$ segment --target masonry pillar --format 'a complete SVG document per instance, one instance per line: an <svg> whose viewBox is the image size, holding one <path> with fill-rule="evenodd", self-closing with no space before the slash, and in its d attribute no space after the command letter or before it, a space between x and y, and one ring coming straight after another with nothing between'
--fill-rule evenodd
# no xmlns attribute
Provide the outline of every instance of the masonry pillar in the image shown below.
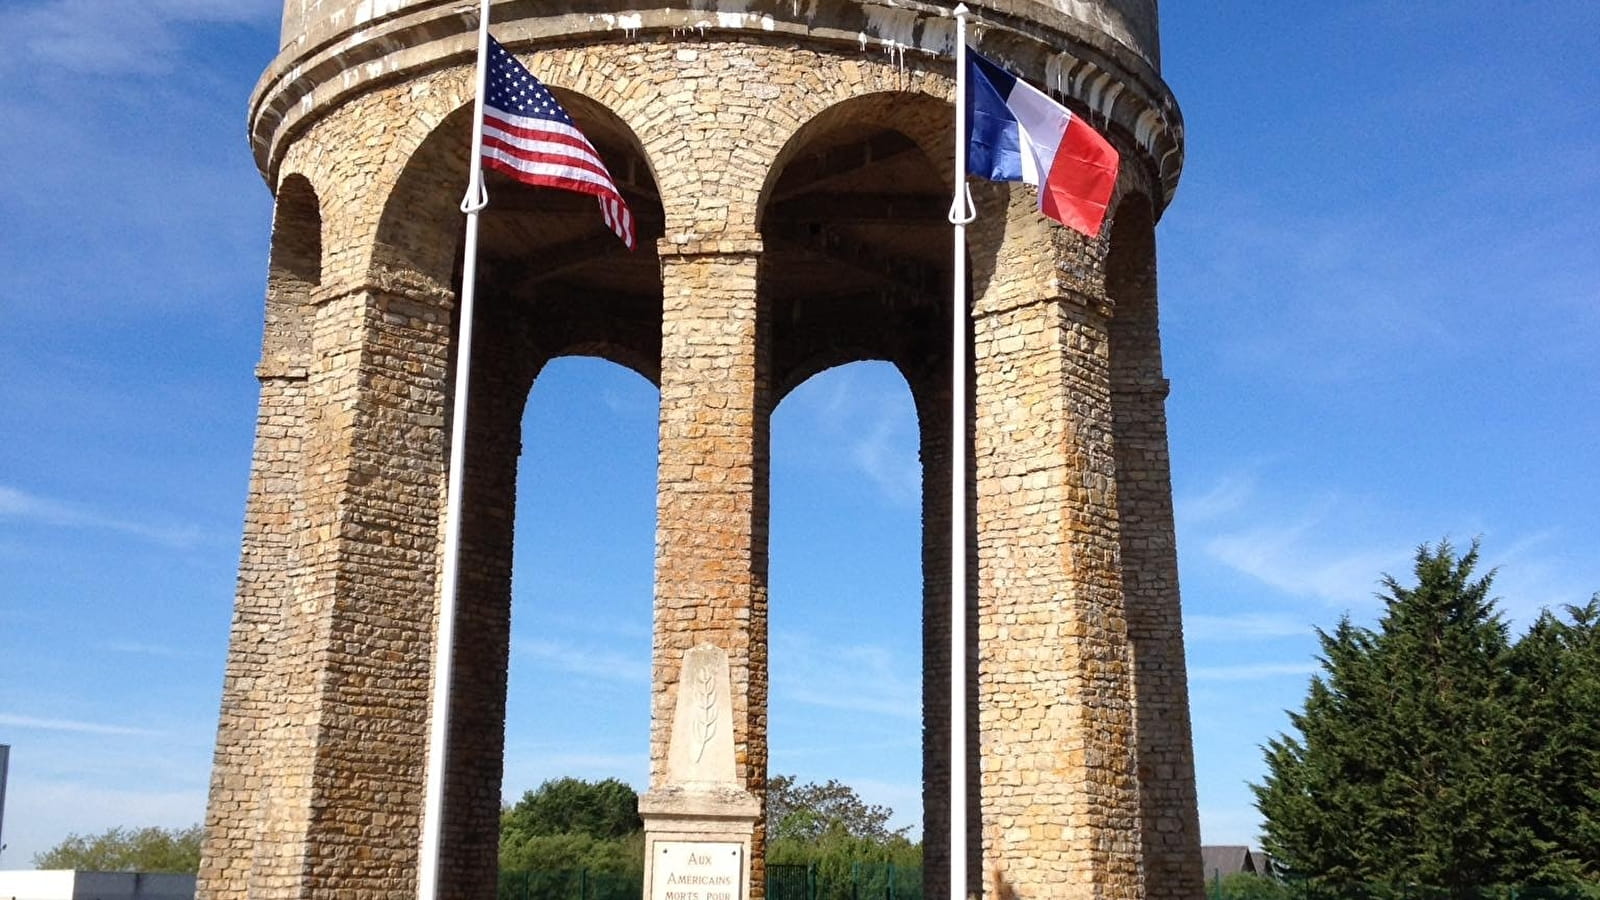
<svg viewBox="0 0 1600 900"><path fill-rule="evenodd" d="M290 691L291 674L310 657L309 631L294 628L295 598L302 579L301 554L305 533L295 526L304 509L304 432L310 345L308 323L322 263L317 196L303 176L291 175L280 185L274 219L263 352L257 368L260 398L238 582L206 823L204 864L199 873L199 888L205 897L242 898L251 881L303 852L302 842L263 842L288 808L303 807L304 775L283 766L284 757L309 759L309 698L303 690Z"/></svg>
<svg viewBox="0 0 1600 900"><path fill-rule="evenodd" d="M281 733L253 770L261 776L247 881L216 872L201 885L201 897L300 898L323 894L389 896L414 891L428 716L429 669L444 461L443 415L451 297L446 293L355 284L325 285L313 298L298 450L303 482L292 520L273 524L304 535L292 604L285 606L278 639L287 667L270 701L280 709ZM213 801L213 842L240 830ZM237 868L237 859L214 842L211 858Z"/></svg>
<svg viewBox="0 0 1600 900"><path fill-rule="evenodd" d="M948 885L951 766L950 751L951 606L950 595L951 490L950 411L951 397L947 377L942 384L930 378L915 392L920 436L919 454L922 474L922 728L923 884L925 897L937 897Z"/></svg>
<svg viewBox="0 0 1600 900"><path fill-rule="evenodd" d="M488 898L496 895L510 641L511 589L518 456L521 448L521 418L534 368L545 360L530 353L518 327L516 306L488 280L480 278L475 327L466 442L448 748L449 761L444 792L446 805L439 866L440 882L446 898Z"/></svg>
<svg viewBox="0 0 1600 900"><path fill-rule="evenodd" d="M1106 267L1107 293L1114 305L1111 326L1112 391L1122 574L1133 660L1146 895L1151 900L1191 900L1204 893L1203 876L1199 863L1200 841L1177 566L1165 406L1168 384L1162 370L1156 288L1156 251L1150 201L1134 193L1121 201L1110 229L1111 245Z"/></svg>
<svg viewBox="0 0 1600 900"><path fill-rule="evenodd" d="M646 830L645 896L660 898L671 888L695 890L705 900L737 900L760 895L763 841L762 804L766 777L768 424L770 409L764 315L760 314L757 289L760 241L754 238L682 244L662 240L663 315L661 361L661 409L650 790L639 799Z"/></svg>
<svg viewBox="0 0 1600 900"><path fill-rule="evenodd" d="M979 706L985 894L994 898L1039 897L1132 900L1141 894L1139 801L1135 771L1129 647L1119 574L1107 322L1098 279L1100 245L1053 228L1049 237L1031 244L1008 233L986 292L975 307L975 470L977 489L979 597ZM1034 248L1056 244L1054 260Z"/></svg>
<svg viewBox="0 0 1600 900"><path fill-rule="evenodd" d="M445 456L444 415L452 296L446 293L359 285L319 307L313 373L317 419L307 452L309 524L317 542L307 561L316 582L307 606L321 632L319 651L306 676L317 681L318 715L306 887L321 893L414 891L426 745L434 614L417 615L418 602L434 607Z"/></svg>

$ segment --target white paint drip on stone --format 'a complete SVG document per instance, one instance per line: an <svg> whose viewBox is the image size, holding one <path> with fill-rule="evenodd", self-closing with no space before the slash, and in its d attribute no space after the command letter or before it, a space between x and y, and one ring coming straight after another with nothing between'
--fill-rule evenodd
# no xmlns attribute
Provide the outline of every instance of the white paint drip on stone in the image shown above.
<svg viewBox="0 0 1600 900"><path fill-rule="evenodd" d="M916 11L907 9L866 6L864 10L867 20L867 28L863 33L878 38L885 48L899 47L903 57L903 48L917 46L916 31L920 17Z"/></svg>
<svg viewBox="0 0 1600 900"><path fill-rule="evenodd" d="M1069 53L1059 53L1048 56L1045 63L1045 83L1048 88L1052 88L1059 94L1066 95L1066 76L1079 61Z"/></svg>
<svg viewBox="0 0 1600 900"><path fill-rule="evenodd" d="M1151 147L1155 136L1160 128L1161 122L1160 116L1152 109L1146 109L1136 120L1134 128L1135 140L1143 147Z"/></svg>
<svg viewBox="0 0 1600 900"><path fill-rule="evenodd" d="M1102 108L1102 112L1108 120L1114 118L1114 113L1116 106L1116 102L1118 98L1124 90L1126 86L1123 82L1118 81L1113 84L1103 100Z"/></svg>
<svg viewBox="0 0 1600 900"><path fill-rule="evenodd" d="M923 22L921 49L926 54L934 56L943 55L953 55L955 50L955 25L953 20L945 19L930 19Z"/></svg>
<svg viewBox="0 0 1600 900"><path fill-rule="evenodd" d="M642 13L617 15L609 14L600 14L600 19L609 30L621 29L626 37L631 38L636 37L642 26Z"/></svg>
<svg viewBox="0 0 1600 900"><path fill-rule="evenodd" d="M904 52L907 45L885 39L882 43L885 54L890 58L896 70L897 78L903 79L905 75L905 67Z"/></svg>
<svg viewBox="0 0 1600 900"><path fill-rule="evenodd" d="M1105 91L1112 80L1108 73L1101 72L1090 85L1086 101L1087 105L1092 109L1103 112L1102 99Z"/></svg>

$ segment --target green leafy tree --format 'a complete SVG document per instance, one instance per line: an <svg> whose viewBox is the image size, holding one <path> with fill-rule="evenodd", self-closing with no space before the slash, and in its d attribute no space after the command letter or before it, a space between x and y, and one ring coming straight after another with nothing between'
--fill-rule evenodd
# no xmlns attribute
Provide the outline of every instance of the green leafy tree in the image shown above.
<svg viewBox="0 0 1600 900"><path fill-rule="evenodd" d="M891 829L887 826L894 813L889 807L865 803L853 789L833 779L823 784L799 783L794 776L778 775L768 777L766 862L773 865L801 864L813 867L818 900L850 900L858 896L882 896L888 878L896 877L902 896L907 887L920 890L921 845L905 836L909 828Z"/></svg>
<svg viewBox="0 0 1600 900"><path fill-rule="evenodd" d="M902 837L909 829L890 830L887 825L894 812L887 807L865 803L851 787L831 779L824 784L800 783L791 775L771 775L767 782L767 833L769 840L792 839L814 841L835 830L847 835L883 843L898 835Z"/></svg>
<svg viewBox="0 0 1600 900"><path fill-rule="evenodd" d="M544 782L537 790L527 791L517 803L504 810L501 816L499 858L501 871L570 870L586 869L597 872L625 874L643 871L643 823L639 816L637 795L629 785L614 778L593 782L568 777Z"/></svg>
<svg viewBox="0 0 1600 900"><path fill-rule="evenodd" d="M585 834L525 835L509 838L502 835L499 855L501 871L551 871L578 870L623 875L643 873L644 838L641 831L613 839L603 839Z"/></svg>
<svg viewBox="0 0 1600 900"><path fill-rule="evenodd" d="M620 838L642 829L643 825L639 815L637 794L629 785L615 778L594 782L567 777L543 782L537 790L529 791L502 815L502 831L530 835L581 834L600 839Z"/></svg>
<svg viewBox="0 0 1600 900"><path fill-rule="evenodd" d="M1346 616L1331 633L1320 631L1323 673L1312 680L1303 711L1289 716L1298 736L1280 736L1266 746L1267 777L1253 788L1265 821L1263 845L1277 863L1292 874L1332 884L1367 882L1434 885L1462 895L1476 886L1502 882L1529 845L1515 764L1523 733L1514 710L1508 632L1489 595L1493 575L1474 576L1479 547L1458 557L1447 542L1417 551L1414 588L1385 577L1385 612L1376 631L1354 626Z"/></svg>
<svg viewBox="0 0 1600 900"><path fill-rule="evenodd" d="M130 829L116 827L99 834L87 836L72 834L56 846L33 857L34 867L41 869L73 869L85 871L126 872L197 873L204 830L200 825L182 829L168 829L157 827Z"/></svg>

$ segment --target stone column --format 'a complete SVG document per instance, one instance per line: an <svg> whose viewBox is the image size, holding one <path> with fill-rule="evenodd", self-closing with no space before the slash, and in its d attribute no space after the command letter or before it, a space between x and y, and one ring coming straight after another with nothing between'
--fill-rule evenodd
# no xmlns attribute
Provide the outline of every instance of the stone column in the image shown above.
<svg viewBox="0 0 1600 900"><path fill-rule="evenodd" d="M358 285L318 308L312 378L316 419L307 448L309 526L316 542L307 562L314 583L303 610L319 629L318 653L304 675L315 683L318 708L307 860L308 884L321 893L369 892L391 894L414 892L425 759L446 447L445 418L452 295L394 286Z"/></svg>
<svg viewBox="0 0 1600 900"><path fill-rule="evenodd" d="M769 409L766 326L758 302L759 239L662 243L663 312L661 366L661 411L650 789L639 801L646 829L645 896L730 900L759 896L764 831L761 819L766 776L768 431Z"/></svg>
<svg viewBox="0 0 1600 900"><path fill-rule="evenodd" d="M488 898L496 895L510 637L512 560L518 459L521 447L521 418L533 368L544 361L531 354L517 324L517 310L487 279L480 279L474 340L464 478L447 779L445 789L445 815L440 857L440 882L447 898Z"/></svg>
<svg viewBox="0 0 1600 900"><path fill-rule="evenodd" d="M922 563L923 570L922 649L922 724L923 884L925 897L937 897L947 890L950 843L949 839L951 770L950 749L951 606L950 599L950 515L951 511L950 394L947 377L943 383L928 378L913 395L918 399L919 453L922 470Z"/></svg>
<svg viewBox="0 0 1600 900"><path fill-rule="evenodd" d="M1121 202L1111 230L1111 250L1107 260L1107 292L1114 304L1111 333L1114 427L1123 582L1133 654L1146 893L1151 900L1192 900L1203 894L1193 756L1177 566L1165 408L1168 384L1163 374L1157 308L1154 226L1146 197L1134 193Z"/></svg>
<svg viewBox="0 0 1600 900"><path fill-rule="evenodd" d="M273 652L281 655L281 679L270 686L277 733L252 769L261 779L245 896L264 898L300 898L314 895L401 896L414 891L429 706L429 678L444 464L444 415L451 298L447 293L350 283L324 286L314 294L307 324L309 340L298 445L301 487L289 519L268 518L266 504L247 524L246 547L282 528L302 538L292 602L284 605ZM200 896L239 896L242 883L216 870ZM238 872L234 848L212 858L209 864Z"/></svg>
<svg viewBox="0 0 1600 900"><path fill-rule="evenodd" d="M284 741L295 741L302 755L307 752L303 699L287 694L288 672L310 649L294 643L284 628L293 608L303 533L295 524L302 504L301 427L305 395L305 368L264 359L258 370L261 391L240 569L206 821L205 865L200 872L200 890L205 897L243 898L255 860L270 851L259 840L267 807L286 798L280 781L286 773L263 764L280 753Z"/></svg>
<svg viewBox="0 0 1600 900"><path fill-rule="evenodd" d="M1038 266L1037 253L1009 235L991 283L975 310L975 459L977 486L979 597L979 674L985 893L992 898L1039 897L1132 900L1140 895L1138 790L1135 775L1130 660L1119 573L1106 312L1097 291L1098 246L1059 229L1051 230L1059 249L1053 266ZM1061 284L1063 274L1082 276L1083 283Z"/></svg>
<svg viewBox="0 0 1600 900"><path fill-rule="evenodd" d="M292 861L303 854L303 840L272 844L261 838L303 818L307 785L303 763L310 758L310 699L303 690L290 692L291 674L310 657L309 632L295 626L297 591L303 587L304 446L312 303L320 281L321 253L317 198L305 178L293 174L281 185L275 211L262 357L257 368L260 399L240 565L198 888L204 898L243 898L252 883L294 877Z"/></svg>

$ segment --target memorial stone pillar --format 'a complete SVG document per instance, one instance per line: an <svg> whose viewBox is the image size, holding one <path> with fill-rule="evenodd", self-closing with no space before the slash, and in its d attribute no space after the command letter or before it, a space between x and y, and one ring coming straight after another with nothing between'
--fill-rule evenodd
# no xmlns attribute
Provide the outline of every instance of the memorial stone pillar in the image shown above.
<svg viewBox="0 0 1600 900"><path fill-rule="evenodd" d="M645 897L657 900L740 900L759 895L763 833L761 817L766 770L767 610L767 431L769 411L764 324L758 310L757 271L761 242L752 239L660 244L664 295L650 790L639 799L646 832Z"/></svg>

